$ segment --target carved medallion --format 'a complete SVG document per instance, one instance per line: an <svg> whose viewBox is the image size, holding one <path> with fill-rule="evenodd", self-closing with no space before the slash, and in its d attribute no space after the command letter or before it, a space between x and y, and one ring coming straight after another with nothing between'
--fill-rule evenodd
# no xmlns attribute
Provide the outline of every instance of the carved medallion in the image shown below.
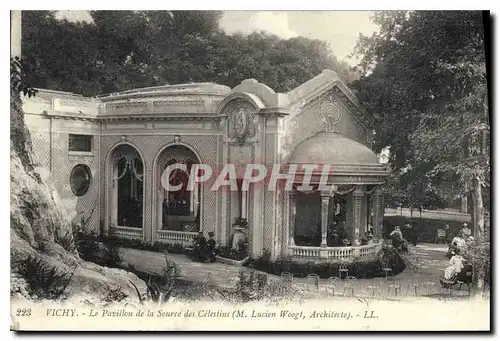
<svg viewBox="0 0 500 341"><path fill-rule="evenodd" d="M243 136L246 132L248 125L247 114L244 109L240 109L237 114L233 115L235 116L234 121L234 126L235 132L237 136Z"/></svg>
<svg viewBox="0 0 500 341"><path fill-rule="evenodd" d="M342 116L341 103L331 94L325 97L324 97L319 106L319 110L320 110L319 114L322 120L325 125L325 131L335 132L335 126L340 120Z"/></svg>
<svg viewBox="0 0 500 341"><path fill-rule="evenodd" d="M241 145L245 143L248 139L254 137L256 132L256 117L253 112L255 109L248 103L240 101L237 101L228 105L225 110L228 116L228 136L233 139Z"/></svg>

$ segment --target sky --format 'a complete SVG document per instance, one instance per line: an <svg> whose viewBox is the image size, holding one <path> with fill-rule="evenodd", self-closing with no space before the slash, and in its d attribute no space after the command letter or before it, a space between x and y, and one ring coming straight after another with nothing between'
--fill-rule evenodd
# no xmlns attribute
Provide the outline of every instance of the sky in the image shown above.
<svg viewBox="0 0 500 341"><path fill-rule="evenodd" d="M356 65L357 59L347 57L352 52L359 34L369 35L373 32L378 30L377 26L370 21L371 12L367 11L226 11L221 20L221 28L229 34L239 32L246 34L256 31L266 31L285 39L300 36L326 41L334 55L340 60L344 60L352 65ZM59 11L58 17L70 20L91 20L88 11Z"/></svg>

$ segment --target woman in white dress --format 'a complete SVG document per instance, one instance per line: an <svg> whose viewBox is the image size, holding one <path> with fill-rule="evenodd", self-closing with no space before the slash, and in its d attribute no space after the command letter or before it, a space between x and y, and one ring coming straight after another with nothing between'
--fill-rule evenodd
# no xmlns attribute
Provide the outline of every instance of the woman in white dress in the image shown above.
<svg viewBox="0 0 500 341"><path fill-rule="evenodd" d="M445 280L449 280L456 274L460 273L462 270L464 266L464 258L459 254L461 253L455 253L451 258L449 262L449 266L445 268L444 273L444 278Z"/></svg>

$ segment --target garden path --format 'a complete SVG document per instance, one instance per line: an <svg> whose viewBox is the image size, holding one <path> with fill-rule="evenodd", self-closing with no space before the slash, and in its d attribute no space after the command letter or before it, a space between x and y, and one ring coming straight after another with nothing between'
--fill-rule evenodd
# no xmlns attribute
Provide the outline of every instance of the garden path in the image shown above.
<svg viewBox="0 0 500 341"><path fill-rule="evenodd" d="M415 295L411 284L418 281L417 295L439 295L447 293L440 285L438 281L448 263L445 257L447 249L446 245L432 244L420 244L415 247L411 245L409 254L402 257L412 264L399 274L386 280L382 278L356 280L355 289L355 296L373 296L373 286L377 287L375 295L387 295L389 285L395 281L399 281L402 294ZM235 287L238 279L239 272L248 268L218 263L199 263L191 261L186 255L176 254L170 254L171 260L175 262L180 266L182 278L187 281L198 282L204 282L208 280L219 286L228 288ZM165 265L165 257L163 253L125 248L120 248L120 254L122 261L131 265L141 272L160 273ZM308 290L316 290L312 285L308 285L307 278L294 278L293 283ZM453 296L464 296L468 294L464 285L461 291L453 290ZM328 283L327 279L320 279L320 291L324 291ZM343 281L341 281L340 288L335 289L338 294L343 294ZM280 280L279 276L268 274L269 280Z"/></svg>

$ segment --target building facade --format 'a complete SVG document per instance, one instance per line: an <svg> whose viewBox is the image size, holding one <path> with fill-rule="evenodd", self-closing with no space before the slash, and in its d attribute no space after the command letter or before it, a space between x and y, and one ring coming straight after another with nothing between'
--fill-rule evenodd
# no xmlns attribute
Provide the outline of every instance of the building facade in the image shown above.
<svg viewBox="0 0 500 341"><path fill-rule="evenodd" d="M248 240L250 255L260 257L267 249L273 259L283 256L329 260L373 256L382 233L383 201L380 185L385 181L386 169L371 150L372 120L361 107L352 92L335 72L327 70L288 93L278 93L251 78L232 88L210 83L170 85L131 90L92 98L62 92L42 90L33 98L24 100L25 119L31 133L35 160L40 170L50 175L57 188L61 203L69 212L89 218L88 228L100 233L114 233L123 238L138 239L148 243L160 242L188 244L198 232L213 232L219 245L230 245L236 231L242 230ZM240 186L233 191L224 186L212 191L213 179L190 188L186 186L189 170L199 164L211 165L215 175L229 163L242 170L247 164L264 164L268 170L279 164L285 170L296 167L298 176L291 191L280 185L272 192L266 185L254 183L246 190ZM171 173L168 181L179 186L179 191L167 191L162 184L162 175L167 166L178 163L185 165L188 172L176 171ZM336 186L329 190L315 188L326 171L327 183ZM316 169L306 175L307 164L328 165L320 174ZM301 188L298 178L308 177L313 187L308 189ZM339 231L343 231L351 246L339 246ZM374 236L369 244L361 245L361 240L369 231ZM238 229L234 222L243 222L245 229Z"/></svg>

